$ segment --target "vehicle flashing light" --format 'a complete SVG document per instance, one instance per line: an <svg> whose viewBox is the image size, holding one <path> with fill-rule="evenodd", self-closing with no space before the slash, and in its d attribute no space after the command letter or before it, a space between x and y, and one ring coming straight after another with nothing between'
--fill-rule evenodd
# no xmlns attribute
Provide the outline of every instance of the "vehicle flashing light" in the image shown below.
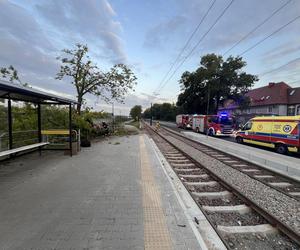
<svg viewBox="0 0 300 250"><path fill-rule="evenodd" d="M220 113L220 117L228 117L228 114L224 112L222 113Z"/></svg>

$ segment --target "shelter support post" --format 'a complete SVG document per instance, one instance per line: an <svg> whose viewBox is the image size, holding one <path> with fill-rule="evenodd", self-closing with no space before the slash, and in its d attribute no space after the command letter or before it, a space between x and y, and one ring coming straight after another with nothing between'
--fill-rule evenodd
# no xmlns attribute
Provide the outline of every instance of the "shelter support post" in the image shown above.
<svg viewBox="0 0 300 250"><path fill-rule="evenodd" d="M12 113L11 100L12 99L8 98L8 128L9 142L8 140L9 145L9 149L12 149L13 147L13 141L12 126Z"/></svg>
<svg viewBox="0 0 300 250"><path fill-rule="evenodd" d="M38 130L38 140L40 144L42 141L41 125L41 104L38 104L37 109ZM39 153L41 156L41 147L39 147Z"/></svg>
<svg viewBox="0 0 300 250"><path fill-rule="evenodd" d="M150 126L152 126L153 115L152 110L152 102L151 104L151 112L150 110L151 115L150 122Z"/></svg>
<svg viewBox="0 0 300 250"><path fill-rule="evenodd" d="M73 152L72 151L72 106L73 105L69 104L69 145L70 151L70 155L71 157Z"/></svg>

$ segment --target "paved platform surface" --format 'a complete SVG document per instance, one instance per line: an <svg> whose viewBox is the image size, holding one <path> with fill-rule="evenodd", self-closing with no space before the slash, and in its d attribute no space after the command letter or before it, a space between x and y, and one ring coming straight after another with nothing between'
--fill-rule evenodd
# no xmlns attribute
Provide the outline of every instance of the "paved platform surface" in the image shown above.
<svg viewBox="0 0 300 250"><path fill-rule="evenodd" d="M0 249L92 249L199 249L198 243L177 200L168 182L164 176L158 160L154 155L153 150L144 135L134 135L129 137L115 138L94 144L91 148L84 149L80 154L71 158L56 152L45 153L40 158L37 153L20 157L8 163L0 163Z"/></svg>

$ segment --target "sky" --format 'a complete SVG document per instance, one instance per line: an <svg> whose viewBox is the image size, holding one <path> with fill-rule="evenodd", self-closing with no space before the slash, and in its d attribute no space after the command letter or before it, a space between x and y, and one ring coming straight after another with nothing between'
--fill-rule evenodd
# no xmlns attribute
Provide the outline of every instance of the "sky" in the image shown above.
<svg viewBox="0 0 300 250"><path fill-rule="evenodd" d="M54 79L59 70L60 64L56 57L60 56L62 49L71 48L77 43L87 44L90 50L90 56L100 69L107 70L117 63L125 63L133 70L138 79L135 91L128 94L124 104L115 103L115 114L127 115L133 105L142 105L145 109L152 102L175 102L180 91L179 80L183 71L193 71L198 67L202 55L213 53L222 54L281 6L288 2L288 4L237 46L224 56L225 60L230 55L237 56L282 26L298 16L300 12L300 0L235 0L186 61L161 88L161 82L198 24L214 0L54 0L0 0L0 67L12 65L17 69L22 80L34 87L52 93L74 98L76 94L74 87L67 79L62 81ZM294 87L300 87L300 18L243 55L247 65L244 70L248 73L258 75L259 80L254 87L264 86L269 82L284 81ZM231 0L216 0L211 10L201 25L180 59L184 58L209 29ZM87 95L87 104L97 110L111 111L111 105L96 97Z"/></svg>

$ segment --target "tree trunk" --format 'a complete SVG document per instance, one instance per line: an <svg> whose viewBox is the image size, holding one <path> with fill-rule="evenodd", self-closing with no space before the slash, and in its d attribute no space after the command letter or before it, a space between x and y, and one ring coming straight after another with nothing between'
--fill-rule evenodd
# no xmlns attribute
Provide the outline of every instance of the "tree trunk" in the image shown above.
<svg viewBox="0 0 300 250"><path fill-rule="evenodd" d="M78 102L77 105L77 112L80 116L81 113L81 111L82 103L83 99L81 95L78 95L77 102Z"/></svg>
<svg viewBox="0 0 300 250"><path fill-rule="evenodd" d="M81 112L81 103L78 103L77 106L77 112L80 116Z"/></svg>

